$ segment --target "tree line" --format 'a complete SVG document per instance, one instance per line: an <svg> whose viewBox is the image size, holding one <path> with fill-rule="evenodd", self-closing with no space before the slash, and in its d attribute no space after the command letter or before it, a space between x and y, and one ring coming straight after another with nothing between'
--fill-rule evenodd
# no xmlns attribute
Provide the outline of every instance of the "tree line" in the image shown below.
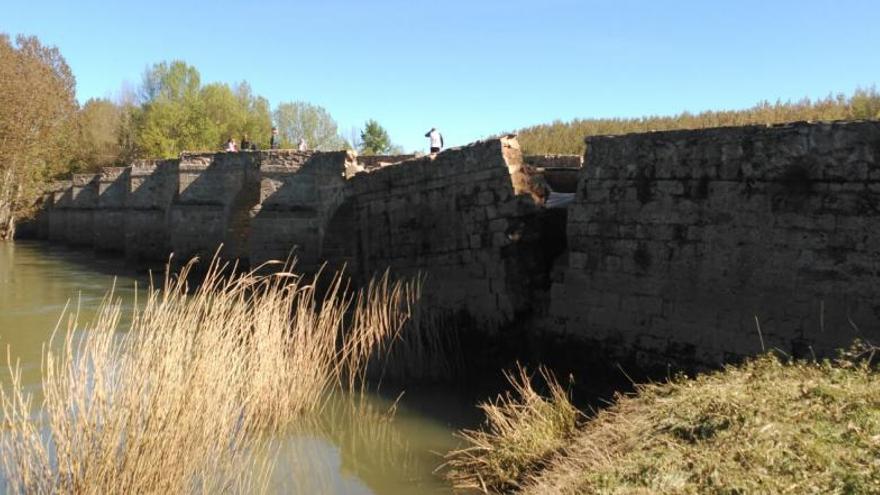
<svg viewBox="0 0 880 495"><path fill-rule="evenodd" d="M305 101L280 102L272 111L267 99L254 93L247 81L231 84L219 82L203 84L198 70L182 61L156 63L144 73L142 82L136 94L123 95L115 102L105 99L93 99L86 102L80 113L82 117L82 155L79 161L82 167L94 167L123 162L139 157L174 157L183 151L207 151L221 149L227 140L246 141L261 149L269 148L272 127L277 127L282 148L293 148L303 139L311 150L357 149L360 153L379 154L392 151L394 146L389 139L377 145L372 136L378 123L370 119L364 127L357 146L341 135L337 123L325 108Z"/></svg>
<svg viewBox="0 0 880 495"><path fill-rule="evenodd" d="M303 101L280 102L273 110L266 98L256 94L246 81L233 84L219 82L204 84L196 68L182 61L158 62L146 70L138 87L123 89L118 97L89 99L81 107L75 97L75 77L58 48L43 45L35 36L19 36L14 39L0 32L0 240L14 236L16 218L22 218L34 211L35 203L49 181L76 173L93 172L105 166L124 165L137 158L165 158L178 156L182 151L217 151L229 139L246 140L261 149L268 148L272 127L278 127L282 148L294 148L302 138L312 150L356 149L360 154L396 154L402 152L391 140L386 130L374 120L367 121L362 129L352 129L348 140L342 135L336 122L325 108Z"/></svg>
<svg viewBox="0 0 880 495"><path fill-rule="evenodd" d="M576 119L568 122L556 121L552 123L533 126L516 131L520 144L525 154L583 154L585 150L584 137L599 135L615 135L639 132L704 128L758 124L770 124L799 121L813 121L855 119L880 119L880 96L875 87L865 89L857 89L851 95L837 94L816 100L804 99L794 102L762 102L748 109L721 111L707 111L695 114L685 112L672 116L651 116L638 118L586 119Z"/></svg>

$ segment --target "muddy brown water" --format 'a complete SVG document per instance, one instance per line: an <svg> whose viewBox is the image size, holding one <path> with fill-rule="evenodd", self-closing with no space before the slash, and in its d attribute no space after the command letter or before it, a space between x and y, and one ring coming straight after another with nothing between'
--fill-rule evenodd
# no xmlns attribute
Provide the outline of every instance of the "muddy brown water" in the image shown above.
<svg viewBox="0 0 880 495"><path fill-rule="evenodd" d="M449 487L433 473L441 460L438 454L458 445L452 431L463 426L474 426L479 420L474 391L461 392L449 387L408 388L396 406L396 412L388 421L386 412L394 405L398 390L369 395L368 402L377 417L353 419L344 415L325 418L323 425L302 429L277 440L282 447L274 472L273 491L277 493L386 494L448 493ZM80 321L89 321L109 289L115 285L115 294L131 305L149 281L147 274L126 265L122 259L95 254L88 250L75 250L44 243L15 241L0 244L0 347L9 347L12 358L20 360L25 386L39 395L42 346L48 341L66 307L78 308ZM9 379L4 356L0 385L9 387Z"/></svg>

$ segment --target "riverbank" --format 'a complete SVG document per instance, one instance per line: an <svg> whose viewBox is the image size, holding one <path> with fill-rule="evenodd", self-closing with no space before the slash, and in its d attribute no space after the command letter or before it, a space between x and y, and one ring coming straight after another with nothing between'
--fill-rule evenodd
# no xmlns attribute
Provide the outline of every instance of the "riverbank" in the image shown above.
<svg viewBox="0 0 880 495"><path fill-rule="evenodd" d="M448 477L460 487L491 493L567 494L584 493L879 493L880 483L880 375L872 364L873 350L834 361L812 362L787 360L769 354L714 372L691 378L680 376L667 382L638 386L635 394L617 397L615 404L576 426L569 402L556 391L543 400L536 400L530 387L518 386L519 400L484 405L490 419L481 432L465 432L471 446L448 455ZM502 456L518 443L517 455ZM549 421L553 418L568 418L568 421Z"/></svg>

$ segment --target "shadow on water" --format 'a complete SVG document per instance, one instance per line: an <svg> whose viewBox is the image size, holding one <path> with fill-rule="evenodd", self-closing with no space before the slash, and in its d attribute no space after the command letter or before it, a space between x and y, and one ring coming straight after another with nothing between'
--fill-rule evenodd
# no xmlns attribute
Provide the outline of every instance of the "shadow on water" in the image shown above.
<svg viewBox="0 0 880 495"><path fill-rule="evenodd" d="M575 401L584 408L601 406L617 391L631 388L625 373L601 361L600 351L594 355L566 346L545 345L526 334L507 334L505 339L478 337L478 332L457 330L468 338L454 341L463 361L452 379L402 382L385 373L370 385L373 389L355 415L348 409L331 405L318 421L276 438L279 462L273 474L273 491L279 493L355 493L396 494L448 492L448 487L433 471L442 461L440 455L460 445L453 435L456 429L477 427L484 418L475 405L509 389L501 370L514 368L518 361L534 368L538 363L550 365L564 384L570 373L576 377L572 390ZM79 306L81 324L90 320L115 279L115 295L130 306L150 282L147 270L127 265L124 258L37 242L20 241L0 244L0 343L11 346L13 357L21 361L26 385L39 393L41 346L48 340L66 304ZM5 374L0 384L8 387L8 378ZM156 280L161 281L161 270Z"/></svg>

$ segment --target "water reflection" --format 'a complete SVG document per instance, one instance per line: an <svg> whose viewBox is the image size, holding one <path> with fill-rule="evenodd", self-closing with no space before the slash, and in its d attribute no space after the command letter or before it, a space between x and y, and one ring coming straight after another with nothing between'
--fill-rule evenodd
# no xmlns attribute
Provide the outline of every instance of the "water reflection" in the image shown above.
<svg viewBox="0 0 880 495"><path fill-rule="evenodd" d="M356 401L343 397L327 405L315 421L304 422L272 439L272 456L277 458L269 489L272 493L387 494L446 493L449 488L432 473L440 460L436 452L445 452L455 445L451 430L465 424L472 424L476 414L471 396L462 396L451 390L431 389L422 392L408 391L399 402L396 395L389 397L371 395ZM91 252L39 243L0 243L0 346L10 345L12 358L21 361L24 383L35 392L39 390L42 346L48 341L66 305L71 304L70 313L78 311L80 324L91 320L105 295L115 282L115 296L122 299L128 309L142 296L149 279L147 274L126 266L121 258L97 256ZM0 386L8 387L9 377L1 372Z"/></svg>
<svg viewBox="0 0 880 495"><path fill-rule="evenodd" d="M147 275L139 275L119 258L95 257L91 252L73 250L62 247L16 241L18 242L0 242L0 347L9 346L12 358L21 361L24 384L30 387L40 384L41 346L48 341L65 308L69 307L68 316L79 312L79 322L89 322L108 290L116 283L116 295L128 305L135 299L135 281L141 287L145 287ZM4 372L0 384L8 386L8 378Z"/></svg>
<svg viewBox="0 0 880 495"><path fill-rule="evenodd" d="M298 425L278 438L280 445L274 453L279 461L272 478L272 491L278 493L375 493L380 494L447 493L449 488L431 472L440 461L435 451L446 450L455 445L448 426L440 422L423 417L400 405L371 394L362 400L350 401L343 397L328 406L316 420Z"/></svg>

